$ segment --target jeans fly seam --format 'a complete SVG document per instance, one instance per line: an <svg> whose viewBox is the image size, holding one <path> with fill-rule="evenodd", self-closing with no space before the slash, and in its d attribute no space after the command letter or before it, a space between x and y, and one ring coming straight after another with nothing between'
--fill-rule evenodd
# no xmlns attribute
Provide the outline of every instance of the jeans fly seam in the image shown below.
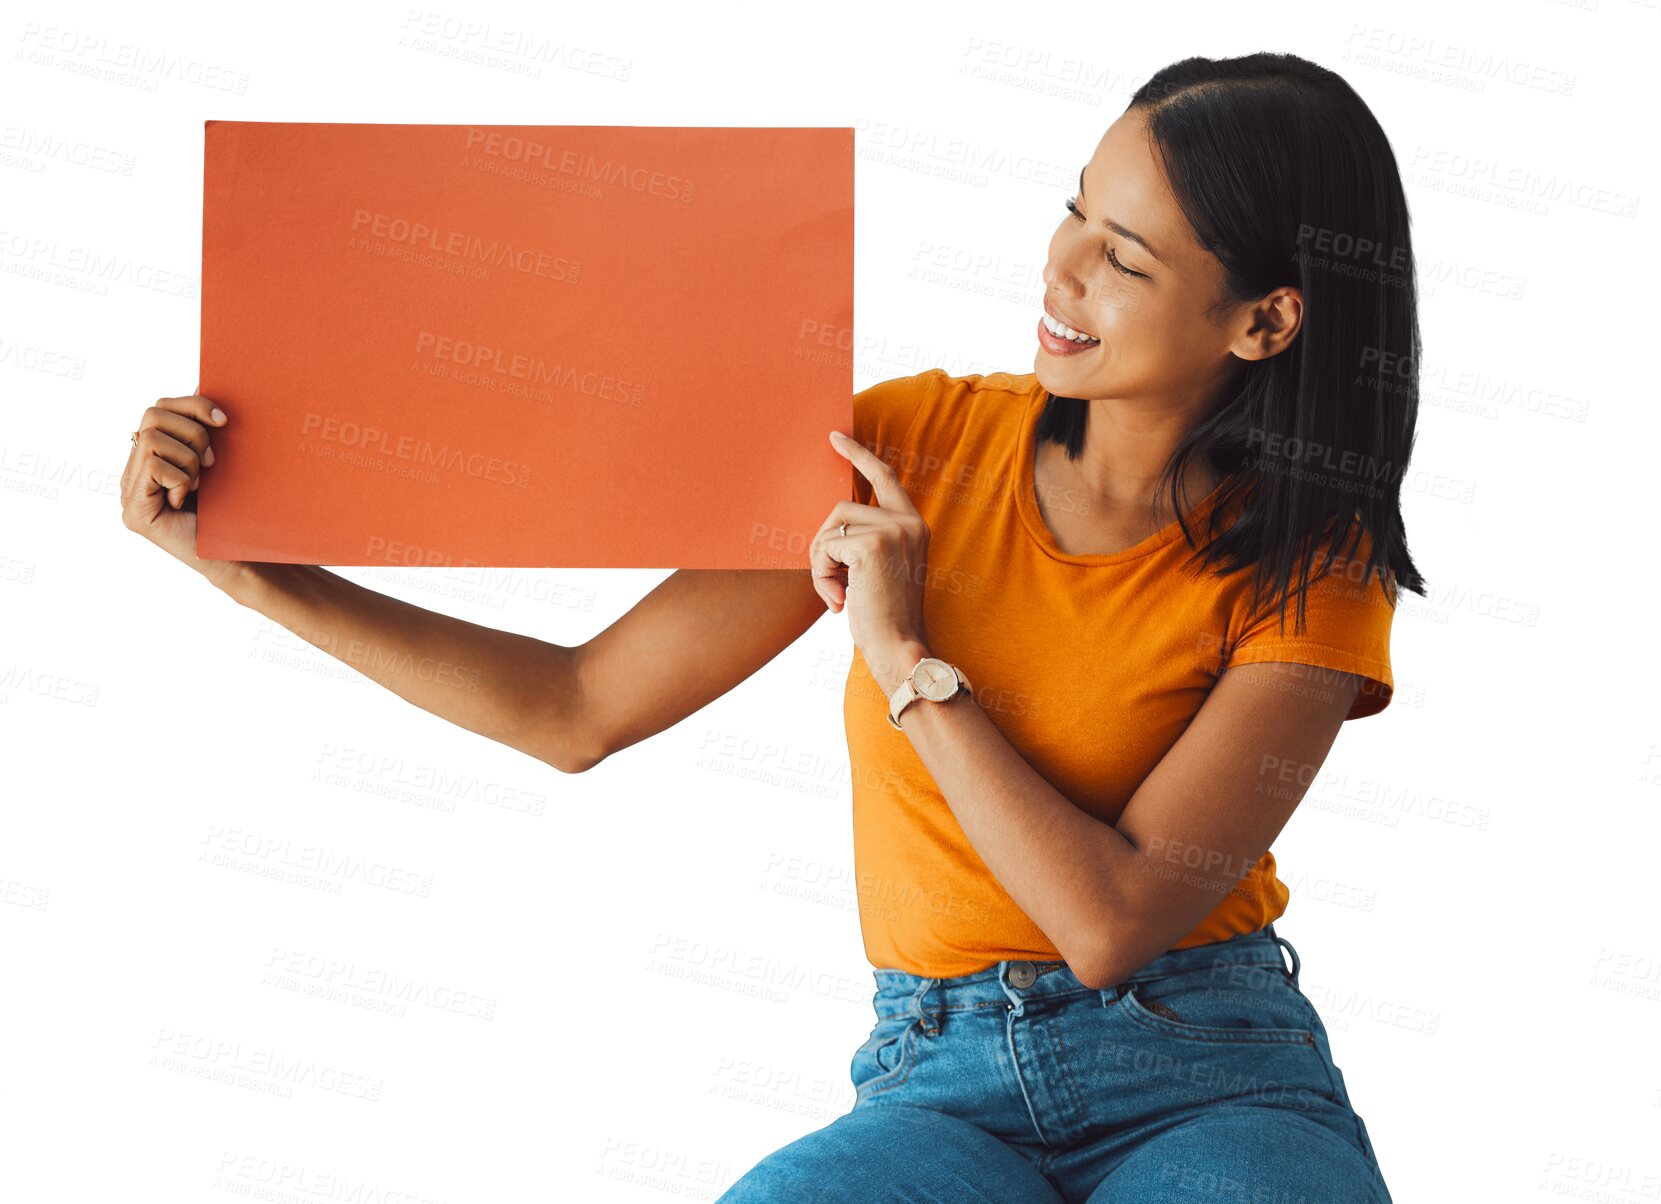
<svg viewBox="0 0 1661 1204"><path fill-rule="evenodd" d="M1012 1067L1036 1135L1039 1141L1048 1148L1051 1144L1040 1123L1022 1072L1016 1048L1014 1033L1016 1014L1012 1009L1006 1015L1006 1032Z"/></svg>
<svg viewBox="0 0 1661 1204"><path fill-rule="evenodd" d="M1084 1103L1069 1067L1069 1059L1065 1046L1063 1017L1059 1017L1055 1024L1046 1026L1047 1030L1054 1035L1055 1040L1051 1047L1059 1046L1060 1052L1058 1058L1059 1074L1071 1103L1072 1111L1070 1130L1077 1131L1083 1127L1086 1113Z"/></svg>

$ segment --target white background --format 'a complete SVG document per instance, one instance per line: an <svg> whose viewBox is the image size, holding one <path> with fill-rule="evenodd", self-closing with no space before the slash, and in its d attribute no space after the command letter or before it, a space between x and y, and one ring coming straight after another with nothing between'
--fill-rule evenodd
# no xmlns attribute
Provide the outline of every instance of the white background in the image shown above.
<svg viewBox="0 0 1661 1204"><path fill-rule="evenodd" d="M740 689L585 776L568 776L420 711L226 597L121 525L116 481L143 408L196 386L198 299L76 270L38 274L75 254L199 280L203 120L857 127L857 386L938 366L952 373L1031 370L1042 259L1079 167L1149 73L1184 56L1290 49L1344 73L1391 134L1412 203L1426 351L1420 430L1403 506L1429 597L1404 594L1392 636L1397 698L1382 716L1346 725L1320 779L1275 849L1293 897L1283 921L1398 1201L1654 1200L1659 1187L1661 947L1654 893L1661 740L1652 688L1657 168L1652 136L1658 0L1519 4L1112 6L611 6L294 4L256 9L34 3L4 17L0 512L0 795L0 1198L226 1200L293 1173L314 1197L348 1184L404 1201L712 1199L763 1155L848 1108L848 1058L870 1028L870 977L855 918L841 689L851 647L844 617L829 616ZM634 605L667 571L343 571L420 605L560 643L584 642ZM426 898L352 878L327 891L270 878L309 851L424 876ZM333 990L331 964L358 983L395 975L465 1001L378 1012L374 989ZM482 52L508 30L558 46L550 57ZM214 864L215 842L246 839L273 851Z"/></svg>

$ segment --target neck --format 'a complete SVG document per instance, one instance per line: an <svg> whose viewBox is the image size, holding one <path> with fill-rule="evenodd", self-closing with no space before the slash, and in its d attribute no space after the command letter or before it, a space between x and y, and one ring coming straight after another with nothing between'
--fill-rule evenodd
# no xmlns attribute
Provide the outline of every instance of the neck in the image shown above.
<svg viewBox="0 0 1661 1204"><path fill-rule="evenodd" d="M1163 514L1168 508L1168 492L1158 487L1165 466L1198 415L1193 411L1138 409L1116 400L1090 400L1083 450L1076 460L1070 460L1059 446L1059 464L1073 477L1074 486L1104 510L1132 511L1147 508ZM1188 502L1196 502L1209 494L1222 479L1205 457L1193 457L1187 466L1182 482Z"/></svg>

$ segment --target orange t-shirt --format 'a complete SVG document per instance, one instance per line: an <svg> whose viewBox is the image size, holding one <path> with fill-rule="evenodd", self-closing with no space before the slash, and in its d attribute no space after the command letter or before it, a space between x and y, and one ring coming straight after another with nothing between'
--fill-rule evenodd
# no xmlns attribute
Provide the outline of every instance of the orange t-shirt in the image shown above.
<svg viewBox="0 0 1661 1204"><path fill-rule="evenodd" d="M1034 373L949 376L936 369L873 385L854 397L854 436L899 470L905 490L931 529L923 639L933 655L960 666L991 721L1035 770L1078 807L1113 824L1133 794L1195 716L1223 669L1232 664L1283 660L1366 676L1348 719L1384 710L1393 690L1388 643L1394 611L1376 580L1343 573L1340 560L1308 590L1304 630L1294 637L1296 598L1288 605L1284 635L1270 604L1251 615L1251 568L1223 577L1182 568L1190 549L1176 524L1114 554L1069 555L1058 547L1038 508L1033 469L1037 425L1046 396ZM909 739L886 721L888 700L856 650L843 703L851 765L856 886L865 951L872 965L932 977L961 976L1007 959L1058 960L1060 953L999 884L968 840ZM1256 931L1284 913L1289 895L1267 851L1201 924L1172 947L1182 948ZM1194 536L1218 495L1214 491L1187 515ZM855 471L854 498L871 505L870 485ZM1358 568L1369 547L1365 536L1350 564Z"/></svg>

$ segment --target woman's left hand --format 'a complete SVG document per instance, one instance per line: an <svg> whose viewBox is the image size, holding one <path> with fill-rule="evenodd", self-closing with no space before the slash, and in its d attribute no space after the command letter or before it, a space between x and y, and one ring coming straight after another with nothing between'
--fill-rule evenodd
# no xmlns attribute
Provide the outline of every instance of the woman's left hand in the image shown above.
<svg viewBox="0 0 1661 1204"><path fill-rule="evenodd" d="M832 431L831 443L871 483L875 506L848 500L837 502L808 550L815 587L833 614L847 608L851 634L877 681L890 693L910 671L918 658L910 653L922 643L924 592L930 531L901 484L896 470L853 438Z"/></svg>

